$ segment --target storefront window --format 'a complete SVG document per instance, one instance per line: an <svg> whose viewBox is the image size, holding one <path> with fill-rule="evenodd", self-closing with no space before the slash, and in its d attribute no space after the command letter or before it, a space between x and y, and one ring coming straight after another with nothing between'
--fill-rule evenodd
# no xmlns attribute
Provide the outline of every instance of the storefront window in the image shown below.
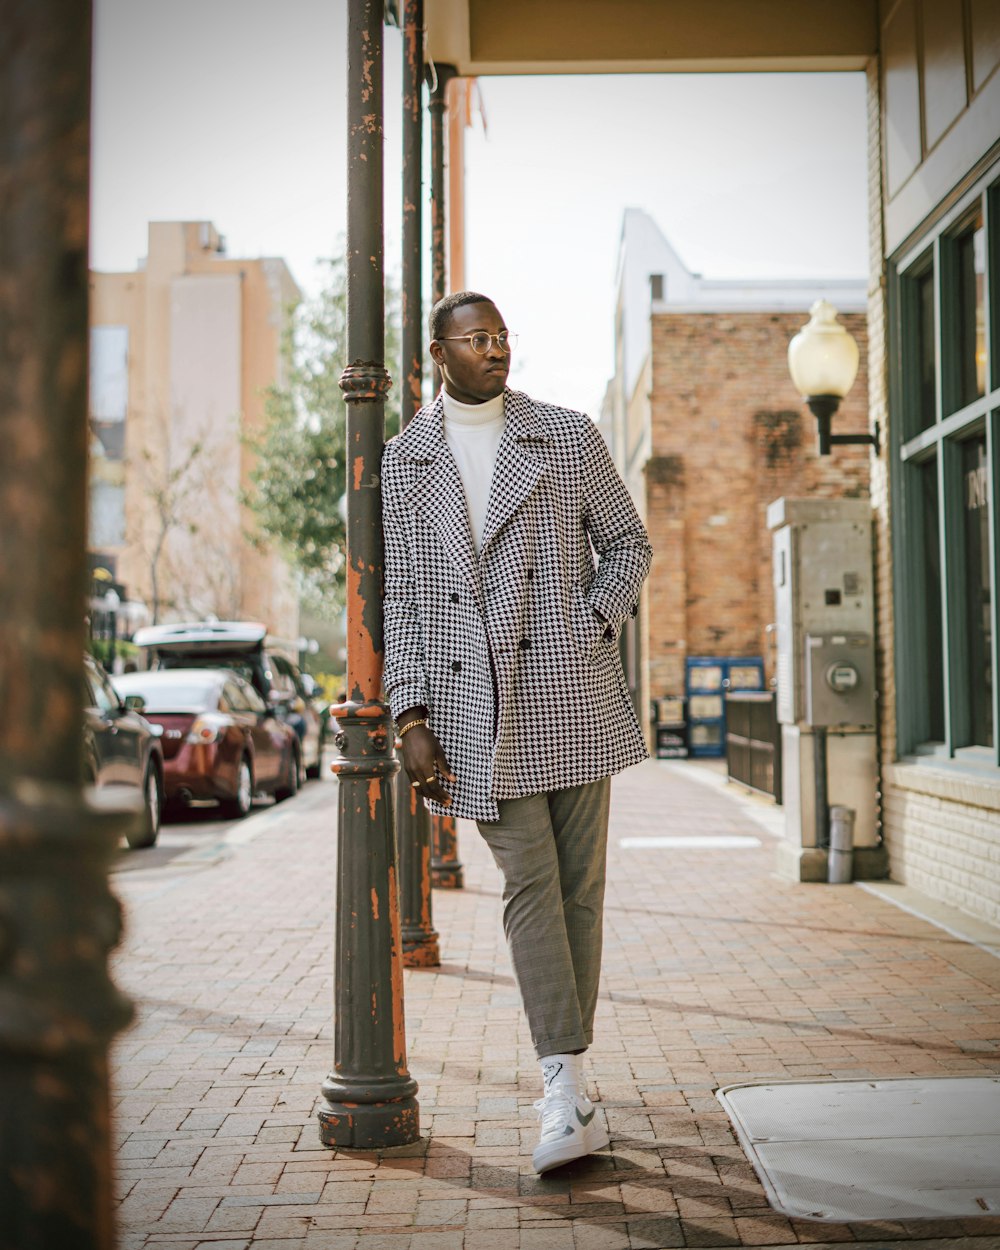
<svg viewBox="0 0 1000 1250"><path fill-rule="evenodd" d="M1000 448L1000 375L987 376L987 343L1000 341L1000 271L1000 182L996 171L914 246L898 266L897 301L900 354L893 384L896 424L894 527L896 553L897 705L900 753L960 759L964 766L982 767L984 757L999 769L995 684L997 664L995 554L1000 537L995 509L1000 483L995 477Z"/></svg>
<svg viewBox="0 0 1000 1250"><path fill-rule="evenodd" d="M917 310L916 321L916 351L915 372L918 379L918 416L917 429L922 430L933 426L936 420L936 370L935 347L934 280L933 268L918 277L916 281Z"/></svg>
<svg viewBox="0 0 1000 1250"><path fill-rule="evenodd" d="M985 394L985 319L984 296L985 261L985 234L981 214L972 226L960 235L957 241L957 322L956 366L957 380L956 408L964 407Z"/></svg>
<svg viewBox="0 0 1000 1250"><path fill-rule="evenodd" d="M965 442L962 447L962 467L964 528L965 635L968 664L968 685L970 700L971 744L989 747L994 743L992 687L993 689L989 520L986 438L982 436Z"/></svg>
<svg viewBox="0 0 1000 1250"><path fill-rule="evenodd" d="M943 675L943 644L939 523L939 497L936 459L920 465L921 488L923 589L922 615L924 630L924 644L921 649L919 679L924 688L927 725L920 737L941 744L945 739Z"/></svg>

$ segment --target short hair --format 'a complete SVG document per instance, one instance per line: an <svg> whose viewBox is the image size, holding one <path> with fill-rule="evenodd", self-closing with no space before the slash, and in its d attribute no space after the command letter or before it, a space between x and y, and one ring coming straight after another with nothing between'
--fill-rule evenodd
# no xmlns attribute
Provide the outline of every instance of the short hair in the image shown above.
<svg viewBox="0 0 1000 1250"><path fill-rule="evenodd" d="M428 322L430 339L435 340L442 336L447 329L455 309L464 306L479 303L493 304L493 300L482 294L467 290L452 293L439 300L430 311Z"/></svg>

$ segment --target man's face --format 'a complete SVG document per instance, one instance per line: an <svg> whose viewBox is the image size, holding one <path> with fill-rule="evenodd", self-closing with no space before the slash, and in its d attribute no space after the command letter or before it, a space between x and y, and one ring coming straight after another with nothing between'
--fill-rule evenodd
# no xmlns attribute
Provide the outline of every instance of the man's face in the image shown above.
<svg viewBox="0 0 1000 1250"><path fill-rule="evenodd" d="M476 354L468 338L458 338L481 331L494 335L507 328L503 319L492 302L480 302L461 306L453 311L441 339L433 340L430 345L431 356L441 369L447 391L454 398L463 403L476 404L495 398L504 390L510 365L510 356L500 348L494 337L486 354Z"/></svg>

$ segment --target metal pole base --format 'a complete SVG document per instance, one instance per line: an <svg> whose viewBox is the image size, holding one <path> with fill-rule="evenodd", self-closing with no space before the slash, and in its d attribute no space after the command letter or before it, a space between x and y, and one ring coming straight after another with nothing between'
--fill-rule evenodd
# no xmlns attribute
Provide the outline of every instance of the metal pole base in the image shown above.
<svg viewBox="0 0 1000 1250"><path fill-rule="evenodd" d="M404 928L403 933L403 962L405 967L414 968L428 968L439 967L441 962L439 939L437 934L425 935L422 931L417 930L408 935Z"/></svg>
<svg viewBox="0 0 1000 1250"><path fill-rule="evenodd" d="M419 1140L419 1109L416 1097L393 1098L388 1101L358 1104L356 1088L346 1089L331 1077L322 1086L322 1099L317 1113L321 1141L326 1147L346 1149L378 1149L410 1144ZM416 1093L416 1081L404 1082Z"/></svg>
<svg viewBox="0 0 1000 1250"><path fill-rule="evenodd" d="M131 1005L109 980L107 958L121 933L121 908L108 887L107 868L121 836L134 828L141 810L112 804L105 791L94 795L95 807L75 788L23 781L24 796L0 798L0 1211L0 1247L72 1247L76 1250L109 1250L113 1242L107 1049L111 1039L132 1017Z"/></svg>
<svg viewBox="0 0 1000 1250"><path fill-rule="evenodd" d="M401 768L395 779L395 810L400 889L401 930L404 967L420 968L440 966L439 936L432 923L431 854L430 816L423 802Z"/></svg>
<svg viewBox="0 0 1000 1250"><path fill-rule="evenodd" d="M320 1139L327 1147L366 1148L406 1145L419 1140L417 1085L407 1071L402 976L402 953L392 783L400 765L393 755L390 712L384 703L355 701L332 708L339 729L334 739L340 755L331 766L339 781L339 831L338 836L335 1037L334 1069L323 1084L318 1112Z"/></svg>
<svg viewBox="0 0 1000 1250"><path fill-rule="evenodd" d="M433 887L446 889L460 889L464 887L464 868L458 858L457 828L454 817L436 815L431 818L432 826L432 842L431 875Z"/></svg>

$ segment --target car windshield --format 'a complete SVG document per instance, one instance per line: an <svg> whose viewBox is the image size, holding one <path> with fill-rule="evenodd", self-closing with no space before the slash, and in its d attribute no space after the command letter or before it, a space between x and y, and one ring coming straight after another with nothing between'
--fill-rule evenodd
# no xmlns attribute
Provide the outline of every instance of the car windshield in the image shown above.
<svg viewBox="0 0 1000 1250"><path fill-rule="evenodd" d="M217 683L188 679L179 675L176 681L163 681L160 674L156 674L154 680L142 680L155 676L151 674L129 674L116 679L116 688L121 696L141 695L147 707L143 710L154 711L158 709L200 709L217 705Z"/></svg>
<svg viewBox="0 0 1000 1250"><path fill-rule="evenodd" d="M188 654L183 656L172 657L168 654L161 655L159 662L161 671L173 668L225 668L235 672L252 684L254 680L255 670L253 663L245 658L229 655L223 656L217 653L213 653L200 657Z"/></svg>

